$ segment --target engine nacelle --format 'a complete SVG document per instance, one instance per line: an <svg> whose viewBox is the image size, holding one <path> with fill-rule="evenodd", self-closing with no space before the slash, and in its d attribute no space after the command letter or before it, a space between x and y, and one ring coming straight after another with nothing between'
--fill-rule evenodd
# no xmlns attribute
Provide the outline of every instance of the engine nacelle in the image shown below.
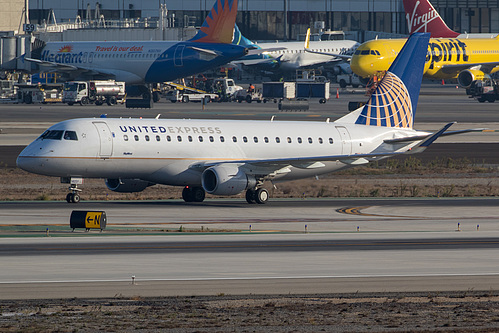
<svg viewBox="0 0 499 333"><path fill-rule="evenodd" d="M458 78L458 82L461 86L465 88L469 88L474 80L483 80L487 78L490 78L488 74L486 74L480 70L464 70L459 73Z"/></svg>
<svg viewBox="0 0 499 333"><path fill-rule="evenodd" d="M202 175L202 186L207 193L218 195L235 195L249 188L256 186L256 178L247 175L236 166L228 164L222 164L206 169Z"/></svg>
<svg viewBox="0 0 499 333"><path fill-rule="evenodd" d="M123 193L127 193L140 192L149 186L154 185L154 184L149 182L136 179L106 179L105 183L108 188L109 189L115 192Z"/></svg>

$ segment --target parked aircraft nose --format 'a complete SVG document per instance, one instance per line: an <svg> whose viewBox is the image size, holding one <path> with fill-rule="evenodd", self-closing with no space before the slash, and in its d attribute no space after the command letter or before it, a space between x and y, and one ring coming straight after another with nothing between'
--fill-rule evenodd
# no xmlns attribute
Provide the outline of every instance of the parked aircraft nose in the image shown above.
<svg viewBox="0 0 499 333"><path fill-rule="evenodd" d="M364 78L366 77L370 77L374 74L375 74L374 64L373 59L374 61L374 56L366 56L362 55L358 54L360 55L354 55L351 59L350 66L353 72L359 76Z"/></svg>

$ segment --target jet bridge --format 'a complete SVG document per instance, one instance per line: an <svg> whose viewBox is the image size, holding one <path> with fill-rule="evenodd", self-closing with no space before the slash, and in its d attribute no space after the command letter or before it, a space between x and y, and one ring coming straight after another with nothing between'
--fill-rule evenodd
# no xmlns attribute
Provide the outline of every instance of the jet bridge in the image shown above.
<svg viewBox="0 0 499 333"><path fill-rule="evenodd" d="M14 35L9 33L0 36L0 71L18 71L31 73L34 69L33 64L24 60L25 57L34 57L37 51L39 53L45 44L44 42L30 35Z"/></svg>

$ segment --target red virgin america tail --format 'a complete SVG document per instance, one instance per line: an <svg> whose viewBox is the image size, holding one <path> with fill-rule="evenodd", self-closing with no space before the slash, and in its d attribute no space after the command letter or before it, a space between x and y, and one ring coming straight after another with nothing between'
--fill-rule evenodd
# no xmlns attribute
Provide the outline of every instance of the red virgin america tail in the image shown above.
<svg viewBox="0 0 499 333"><path fill-rule="evenodd" d="M409 31L410 34L417 32L430 32L432 38L454 38L461 34L455 32L448 27L441 17L428 0L403 0Z"/></svg>

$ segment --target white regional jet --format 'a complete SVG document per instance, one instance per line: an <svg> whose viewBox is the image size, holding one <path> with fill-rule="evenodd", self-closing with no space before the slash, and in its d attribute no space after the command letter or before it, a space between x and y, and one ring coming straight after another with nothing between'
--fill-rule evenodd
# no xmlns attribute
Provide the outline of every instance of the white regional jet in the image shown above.
<svg viewBox="0 0 499 333"><path fill-rule="evenodd" d="M266 180L275 181L288 180L314 176L352 167L396 155L421 152L446 131L453 123L448 124L436 133L420 132L412 129L430 34L415 34L410 38L366 105L334 122L262 121L238 120L111 119L103 118L67 120L54 125L22 151L17 160L17 165L26 171L49 176L57 176L72 184L67 199L68 203L80 201L77 186L84 177L105 178L109 189L119 192L138 192L154 184L184 186L183 199L187 202L202 202L206 192L216 195L229 196L245 191L248 203L266 203L269 195L263 184Z"/></svg>

